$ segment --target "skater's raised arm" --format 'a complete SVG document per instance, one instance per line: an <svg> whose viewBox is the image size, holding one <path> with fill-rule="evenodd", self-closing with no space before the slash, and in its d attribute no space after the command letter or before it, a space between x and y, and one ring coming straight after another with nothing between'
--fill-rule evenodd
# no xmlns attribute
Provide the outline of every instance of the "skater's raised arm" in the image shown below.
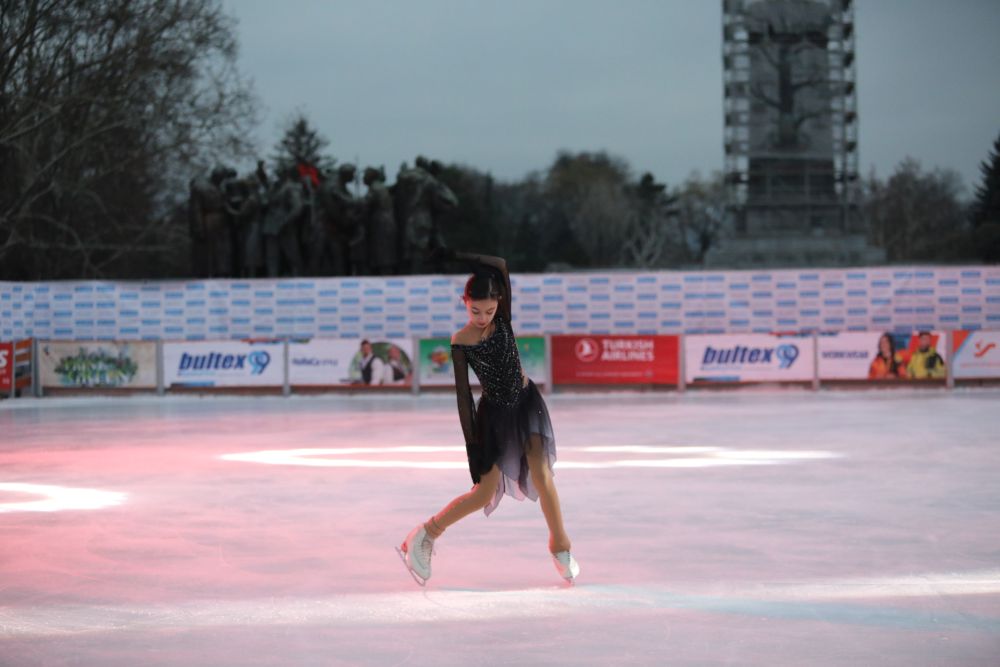
<svg viewBox="0 0 1000 667"><path fill-rule="evenodd" d="M456 393L459 416L468 452L471 456L476 447L475 407L468 377L468 365L464 351L453 344L452 349L452 360L456 385Z"/></svg>
<svg viewBox="0 0 1000 667"><path fill-rule="evenodd" d="M509 274L505 260L499 257L462 252L455 253L456 259L489 268L499 274L499 280L502 296L498 305L498 312L507 322L511 322L511 310L512 306L511 297L512 292Z"/></svg>

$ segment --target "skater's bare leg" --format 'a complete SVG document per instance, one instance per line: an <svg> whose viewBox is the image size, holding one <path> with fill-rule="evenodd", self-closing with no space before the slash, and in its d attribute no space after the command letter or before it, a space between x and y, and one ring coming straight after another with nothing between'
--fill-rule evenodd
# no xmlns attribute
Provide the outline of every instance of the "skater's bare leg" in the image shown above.
<svg viewBox="0 0 1000 667"><path fill-rule="evenodd" d="M535 487L538 491L541 508L550 532L549 547L551 553L571 550L571 542L564 528L559 499L552 475L545 457L540 436L532 433L526 454L531 477Z"/></svg>
<svg viewBox="0 0 1000 667"><path fill-rule="evenodd" d="M495 495L500 478L500 470L494 465L470 491L457 497L423 525L428 533L433 539L438 538L447 528L470 514L486 507Z"/></svg>

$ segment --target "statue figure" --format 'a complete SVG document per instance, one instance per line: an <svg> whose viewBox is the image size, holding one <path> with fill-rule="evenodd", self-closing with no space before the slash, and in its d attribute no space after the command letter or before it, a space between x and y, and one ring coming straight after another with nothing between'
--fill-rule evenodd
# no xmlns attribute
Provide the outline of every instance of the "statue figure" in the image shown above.
<svg viewBox="0 0 1000 667"><path fill-rule="evenodd" d="M192 258L196 275L204 277L225 277L233 275L233 249L234 239L232 221L227 212L223 192L224 183L236 176L236 172L230 168L220 166L215 168L208 179L200 178L192 179L189 183L189 204L188 209L189 229L192 240Z"/></svg>
<svg viewBox="0 0 1000 667"><path fill-rule="evenodd" d="M384 170L367 167L364 172L363 180L368 189L365 199L364 217L368 243L368 254L369 264L374 275L391 275L397 266L397 230L392 197L385 183Z"/></svg>
<svg viewBox="0 0 1000 667"><path fill-rule="evenodd" d="M347 185L354 181L356 174L356 167L351 164L343 164L338 167L335 178L327 178L319 188L317 213L312 233L312 245L311 270L314 275L330 274L335 275L348 275L352 274L351 261L362 258L352 251L351 241L356 231L356 202Z"/></svg>
<svg viewBox="0 0 1000 667"><path fill-rule="evenodd" d="M261 227L267 199L267 177L263 167L263 162L259 161L256 173L241 179L229 181L224 189L226 209L233 222L236 241L236 270L234 274L246 278L260 276L263 265Z"/></svg>
<svg viewBox="0 0 1000 667"><path fill-rule="evenodd" d="M262 234L264 242L267 273L268 277L278 277L282 272L282 262L292 276L301 275L303 266L299 238L299 227L304 216L308 213L303 194L303 185L296 169L292 168L286 171L278 181L273 184L268 193L268 203L262 226Z"/></svg>
<svg viewBox="0 0 1000 667"><path fill-rule="evenodd" d="M393 192L398 230L398 253L400 272L419 273L426 268L425 257L436 248L443 248L445 244L435 219L443 212L458 205L457 199L452 191L431 172L441 173L440 163L432 163L422 156L417 156L414 168L400 170Z"/></svg>

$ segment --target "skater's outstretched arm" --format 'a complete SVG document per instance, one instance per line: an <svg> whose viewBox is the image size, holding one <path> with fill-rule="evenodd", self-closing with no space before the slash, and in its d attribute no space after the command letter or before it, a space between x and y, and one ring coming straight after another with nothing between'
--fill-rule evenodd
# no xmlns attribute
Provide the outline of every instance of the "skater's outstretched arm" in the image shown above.
<svg viewBox="0 0 1000 667"><path fill-rule="evenodd" d="M469 384L467 359L463 350L453 344L452 349L452 359L455 377L457 401L459 416L465 440L470 469L474 483L478 483L478 447L475 423L475 408L471 388Z"/></svg>
<svg viewBox="0 0 1000 667"><path fill-rule="evenodd" d="M456 259L469 262L473 264L489 268L498 274L502 297L498 305L498 312L507 322L511 322L511 297L512 293L509 274L505 260L499 257L462 252L458 252L454 254Z"/></svg>

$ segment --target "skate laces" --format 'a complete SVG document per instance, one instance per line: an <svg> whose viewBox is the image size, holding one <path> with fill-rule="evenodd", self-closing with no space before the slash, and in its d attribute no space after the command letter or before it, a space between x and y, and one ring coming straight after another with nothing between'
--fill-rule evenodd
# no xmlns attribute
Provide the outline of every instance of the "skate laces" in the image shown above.
<svg viewBox="0 0 1000 667"><path fill-rule="evenodd" d="M431 558L436 552L434 542L436 541L428 535L425 535L418 545L414 545L418 548L419 555L424 561L429 562Z"/></svg>

